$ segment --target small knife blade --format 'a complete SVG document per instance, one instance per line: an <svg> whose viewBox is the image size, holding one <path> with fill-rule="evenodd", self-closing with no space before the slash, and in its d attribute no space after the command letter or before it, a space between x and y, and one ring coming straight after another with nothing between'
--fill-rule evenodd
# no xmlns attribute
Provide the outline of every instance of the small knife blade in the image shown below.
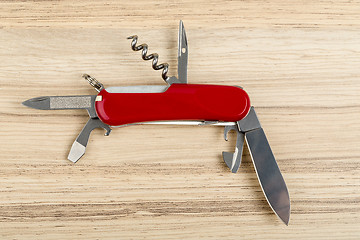
<svg viewBox="0 0 360 240"><path fill-rule="evenodd" d="M188 47L186 34L183 22L181 19L179 24L178 47L178 79L180 83L186 84L187 82L187 73L188 53Z"/></svg>

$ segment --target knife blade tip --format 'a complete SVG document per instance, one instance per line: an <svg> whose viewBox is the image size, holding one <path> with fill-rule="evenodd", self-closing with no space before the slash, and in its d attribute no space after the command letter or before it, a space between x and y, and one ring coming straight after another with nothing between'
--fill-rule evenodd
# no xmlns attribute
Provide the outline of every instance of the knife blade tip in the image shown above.
<svg viewBox="0 0 360 240"><path fill-rule="evenodd" d="M290 217L289 215L283 218L280 217L280 218L284 223L287 227L289 225L289 221Z"/></svg>
<svg viewBox="0 0 360 240"><path fill-rule="evenodd" d="M290 215L290 203L286 208L281 210L282 211L274 211L279 218L281 219L284 224L288 226L289 225Z"/></svg>

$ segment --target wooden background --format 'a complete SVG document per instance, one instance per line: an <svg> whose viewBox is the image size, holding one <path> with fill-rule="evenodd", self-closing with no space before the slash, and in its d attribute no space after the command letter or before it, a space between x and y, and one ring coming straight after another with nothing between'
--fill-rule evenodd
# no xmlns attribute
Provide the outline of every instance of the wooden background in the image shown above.
<svg viewBox="0 0 360 240"><path fill-rule="evenodd" d="M0 1L0 231L1 239L255 239L360 239L360 1L263 0L257 1L116 1ZM114 130L109 137L103 137L103 130L94 130L86 154L75 166L66 159L71 144L88 119L86 112L81 110L61 111L43 111L26 108L20 103L29 98L45 95L66 95L95 94L94 90L80 77L84 72L93 75L106 86L151 85L163 84L160 73L152 70L150 63L141 60L140 53L131 51L128 35L138 34L140 42L149 43L150 51L160 53L160 61L169 62L171 75L176 73L177 42L178 22L181 18L185 23L189 46L188 79L190 83L240 85L249 93L287 184L291 199L291 223L287 228L272 212L261 191L247 149L238 174L231 174L221 159L221 152L234 150L235 136L228 142L223 141L223 128L216 127L135 126Z"/></svg>

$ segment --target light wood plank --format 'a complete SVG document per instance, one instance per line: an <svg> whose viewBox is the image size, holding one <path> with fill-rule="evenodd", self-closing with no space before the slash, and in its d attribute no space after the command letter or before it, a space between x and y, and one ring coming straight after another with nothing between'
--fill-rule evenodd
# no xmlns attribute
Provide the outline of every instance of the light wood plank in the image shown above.
<svg viewBox="0 0 360 240"><path fill-rule="evenodd" d="M0 193L0 233L1 239L295 239L359 239L360 235L360 161L360 1L222 1L141 1L0 1L0 8ZM287 184L291 196L292 212L289 227L284 226L272 212L261 192L247 149L238 174L231 174L221 160L221 152L233 150L235 135L230 135L230 142L223 141L223 129L219 127L134 126L114 130L109 137L104 137L101 129L93 132L86 154L75 166L66 160L70 146L87 119L86 111L41 111L22 107L21 102L29 98L44 95L96 94L80 76L84 73L89 73L108 86L143 85L163 84L159 72L153 71L150 63L141 60L140 53L131 51L128 35L138 34L140 42L149 43L150 51L159 53L161 61L170 62L170 74L176 73L178 19L184 20L189 44L189 61L188 78L190 83L240 85L248 92L260 118Z"/></svg>

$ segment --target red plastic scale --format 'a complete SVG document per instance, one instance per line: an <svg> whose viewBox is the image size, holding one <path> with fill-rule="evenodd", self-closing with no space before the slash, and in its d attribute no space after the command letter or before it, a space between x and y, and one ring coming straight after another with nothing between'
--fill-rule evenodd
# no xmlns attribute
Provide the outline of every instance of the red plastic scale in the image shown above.
<svg viewBox="0 0 360 240"><path fill-rule="evenodd" d="M250 100L248 95L243 89L234 86L212 85L178 84L173 84L163 92L147 93L110 93L105 89L100 92L95 103L96 112L101 121L111 126L116 126L134 123L154 121L181 120L227 121L232 122L238 121L244 118L250 110Z"/></svg>

